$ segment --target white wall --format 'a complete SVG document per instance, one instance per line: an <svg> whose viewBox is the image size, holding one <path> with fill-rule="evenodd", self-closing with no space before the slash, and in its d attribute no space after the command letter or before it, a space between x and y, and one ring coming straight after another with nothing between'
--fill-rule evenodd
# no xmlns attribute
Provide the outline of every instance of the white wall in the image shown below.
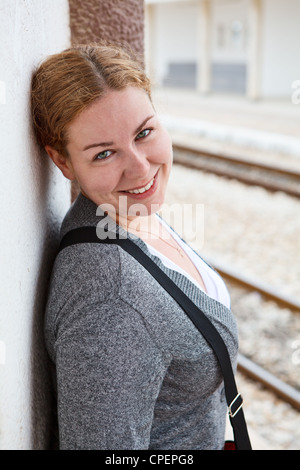
<svg viewBox="0 0 300 470"><path fill-rule="evenodd" d="M266 97L279 96L291 96L292 91L291 86L293 81L300 78L299 46L300 42L300 30L299 26L300 12L300 0L264 0L263 4L262 39L261 64L261 94Z"/></svg>
<svg viewBox="0 0 300 470"><path fill-rule="evenodd" d="M211 32L212 36L211 57L212 62L233 63L245 63L247 56L247 39L248 17L248 0L240 0L231 2L225 1L211 1L211 13L212 17ZM236 22L240 23L241 29L240 35L234 35L232 29L235 23Z"/></svg>
<svg viewBox="0 0 300 470"><path fill-rule="evenodd" d="M175 3L170 4L166 3L155 5L153 12L153 20L154 30L150 38L147 39L151 41L151 56L149 60L153 61L152 67L154 68L155 83L161 84L168 72L168 64L173 62L178 63L182 63L195 62L197 57L197 28L198 14L196 5L192 3Z"/></svg>
<svg viewBox="0 0 300 470"><path fill-rule="evenodd" d="M154 71L155 83L161 85L168 72L168 64L173 62L178 63L196 63L201 57L199 41L199 0L193 1L169 2L163 1L159 2L151 1L145 2L152 5L152 18L146 18L146 28L148 33L146 37L147 55ZM211 0L212 13L211 36L211 62L245 63L247 54L247 42L246 37L248 0L242 0L230 2L216 1ZM238 20L242 23L244 28L241 42L237 44L233 41L230 28L234 20ZM224 26L224 43L222 48L218 40L218 30L220 26Z"/></svg>
<svg viewBox="0 0 300 470"><path fill-rule="evenodd" d="M45 291L59 224L70 203L70 188L68 183L39 151L32 138L29 114L29 92L32 68L46 55L61 50L69 45L69 13L67 0L0 0L0 40L1 60L0 77L1 89L0 114L0 156L1 160L0 183L1 192L0 209L1 230L0 235L0 284L1 288L0 305L0 449L41 449L47 447L49 410L48 402L49 396L47 362L43 347L42 325Z"/></svg>

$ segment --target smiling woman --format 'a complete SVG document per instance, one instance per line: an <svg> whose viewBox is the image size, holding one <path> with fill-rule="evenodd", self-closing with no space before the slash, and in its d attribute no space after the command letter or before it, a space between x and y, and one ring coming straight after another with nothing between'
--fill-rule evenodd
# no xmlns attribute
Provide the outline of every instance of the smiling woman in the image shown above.
<svg viewBox="0 0 300 470"><path fill-rule="evenodd" d="M119 246L106 243L83 243L70 246L59 252L54 265L50 284L45 317L45 336L47 348L53 363L57 401L59 443L60 449L224 449L226 403L223 390L223 377L212 349L176 301L136 259ZM81 191L66 215L61 230L62 238L71 231L86 226L96 231L99 220L99 206L118 230L133 241L134 249L143 251L149 261L154 262L211 321L222 336L234 366L237 358L237 335L235 321L231 313L228 292L222 280L156 213L163 203L172 163L172 145L168 134L162 125L151 101L150 84L139 61L128 51L113 45L91 45L69 49L46 59L34 73L32 84L32 116L37 140L67 179L78 182Z"/></svg>
<svg viewBox="0 0 300 470"><path fill-rule="evenodd" d="M82 193L97 205L110 204L115 210L119 220L120 216L126 217L127 214L120 214L119 205L119 196L126 194L128 198L127 209L138 199L142 201L150 216L153 207L157 207L163 203L164 195L172 161L172 150L170 138L158 119L148 95L144 90L133 86L129 86L122 90L110 90L103 96L85 109L69 124L67 132L67 157L62 156L58 151L47 145L46 150L50 156L67 178L78 181ZM155 178L156 184L152 184Z"/></svg>

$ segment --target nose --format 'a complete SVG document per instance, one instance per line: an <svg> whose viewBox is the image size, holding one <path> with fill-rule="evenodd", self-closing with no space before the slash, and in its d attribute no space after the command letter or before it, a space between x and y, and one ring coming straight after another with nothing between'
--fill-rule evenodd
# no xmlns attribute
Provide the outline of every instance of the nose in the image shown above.
<svg viewBox="0 0 300 470"><path fill-rule="evenodd" d="M150 163L145 153L140 150L142 149L135 149L133 148L127 152L126 167L124 171L124 175L127 179L136 180L142 180L148 176L150 168Z"/></svg>

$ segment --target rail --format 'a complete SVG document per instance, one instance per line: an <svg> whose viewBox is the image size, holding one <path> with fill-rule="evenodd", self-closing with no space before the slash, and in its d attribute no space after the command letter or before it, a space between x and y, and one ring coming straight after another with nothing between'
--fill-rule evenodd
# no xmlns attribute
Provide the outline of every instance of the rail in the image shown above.
<svg viewBox="0 0 300 470"><path fill-rule="evenodd" d="M261 383L264 387L297 410L300 411L300 393L298 390L282 381L262 367L248 358L241 354L238 356L238 369L246 376L257 382ZM298 313L300 312L300 302L296 299L281 295L266 286L235 271L213 260L205 258L219 273L223 277L235 282L237 284L241 286L246 287L251 290L259 292L267 298L274 300L278 305L287 307Z"/></svg>
<svg viewBox="0 0 300 470"><path fill-rule="evenodd" d="M260 186L270 191L281 191L291 196L300 198L300 172L296 170L291 170L278 166L261 163L244 158L239 158L232 156L204 150L188 145L184 145L174 142L173 146L174 154L174 163L180 164L188 167L216 174L228 178L235 179L248 185Z"/></svg>
<svg viewBox="0 0 300 470"><path fill-rule="evenodd" d="M239 355L238 360L238 369L244 374L255 381L260 383L267 388L267 389L275 394L285 402L290 404L294 408L300 411L300 392L293 387L285 383L270 373L260 366L249 359L242 355Z"/></svg>
<svg viewBox="0 0 300 470"><path fill-rule="evenodd" d="M206 257L205 259L218 271L220 275L240 285L262 294L268 299L274 300L278 305L289 308L297 312L300 312L300 302L292 297L281 294L268 286L245 275L213 259L209 259Z"/></svg>
<svg viewBox="0 0 300 470"><path fill-rule="evenodd" d="M258 162L226 155L222 155L212 152L200 150L191 146L182 145L175 142L173 146L175 163L199 170L213 173L225 177L237 180L249 185L259 186L271 191L281 191L293 197L300 198L300 172L272 165L263 164ZM268 390L272 392L285 402L289 403L296 410L300 411L300 391L285 383L259 365L240 354L238 360L238 369L246 376L261 384ZM288 296L281 294L267 286L229 268L214 260L205 259L224 277L239 285L260 293L267 299L271 299L281 306L289 308L298 313L300 312L300 302Z"/></svg>

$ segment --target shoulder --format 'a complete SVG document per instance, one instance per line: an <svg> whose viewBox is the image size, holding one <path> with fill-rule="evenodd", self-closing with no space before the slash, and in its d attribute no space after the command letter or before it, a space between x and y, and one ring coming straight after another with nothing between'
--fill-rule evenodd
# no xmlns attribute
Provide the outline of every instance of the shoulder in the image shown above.
<svg viewBox="0 0 300 470"><path fill-rule="evenodd" d="M58 254L53 267L50 286L50 292L59 290L61 298L65 299L76 292L81 292L87 295L92 294L97 296L98 300L104 300L109 297L117 295L119 289L120 279L120 261L119 250L117 246L106 245L91 243L84 243L67 247ZM57 291L55 297L57 298Z"/></svg>
<svg viewBox="0 0 300 470"><path fill-rule="evenodd" d="M57 339L67 332L76 329L86 329L82 326L91 320L101 305L115 302L119 295L120 283L120 263L118 251L118 247L93 244L81 244L71 246L64 249L59 253L55 260L49 285L45 313L45 330L47 346L51 356Z"/></svg>
<svg viewBox="0 0 300 470"><path fill-rule="evenodd" d="M71 246L61 251L56 259L51 280L45 316L45 338L48 351L54 360L59 347L69 348L71 342L75 344L78 349L84 345L85 351L95 348L102 348L106 350L109 344L114 344L116 349L133 337L138 338L145 348L154 348L161 355L165 349L157 338L157 309L154 309L154 300L157 296L157 286L152 286L153 280L134 259L118 246L102 244L81 244ZM133 338L129 343L133 344Z"/></svg>
<svg viewBox="0 0 300 470"><path fill-rule="evenodd" d="M80 192L78 196L74 201L66 214L62 223L60 233L61 238L69 231L75 228L85 226L96 226L100 219L97 213L98 206L93 202L87 198Z"/></svg>

